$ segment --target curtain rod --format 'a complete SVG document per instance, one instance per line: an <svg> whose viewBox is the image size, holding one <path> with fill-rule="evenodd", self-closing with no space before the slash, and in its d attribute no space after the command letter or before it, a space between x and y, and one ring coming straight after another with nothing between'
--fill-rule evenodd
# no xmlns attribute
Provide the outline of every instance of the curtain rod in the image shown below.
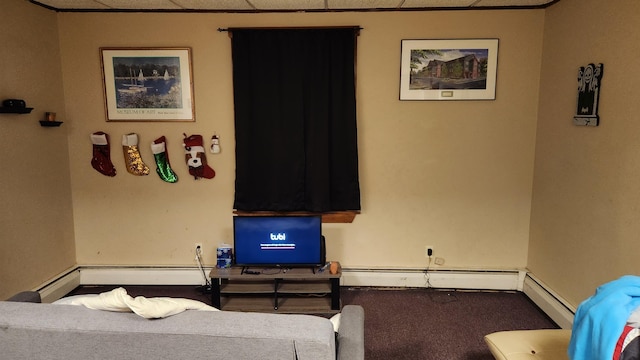
<svg viewBox="0 0 640 360"><path fill-rule="evenodd" d="M280 30L303 29L332 29L349 28L356 29L359 31L364 29L359 26L327 26L325 27L253 27L231 28L218 28L217 31L220 32L231 32L234 30L239 29L262 30Z"/></svg>

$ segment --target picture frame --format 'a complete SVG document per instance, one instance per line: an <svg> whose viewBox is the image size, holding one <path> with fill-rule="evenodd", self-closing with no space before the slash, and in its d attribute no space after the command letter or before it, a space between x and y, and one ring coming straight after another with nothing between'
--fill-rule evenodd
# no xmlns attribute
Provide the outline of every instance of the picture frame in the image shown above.
<svg viewBox="0 0 640 360"><path fill-rule="evenodd" d="M195 121L191 57L191 48L108 48L100 48L105 102L105 109L107 121L139 121L143 122L170 121Z"/></svg>
<svg viewBox="0 0 640 360"><path fill-rule="evenodd" d="M400 88L400 100L496 100L496 85L498 50L498 39L456 39L412 40L401 40L401 65Z"/></svg>

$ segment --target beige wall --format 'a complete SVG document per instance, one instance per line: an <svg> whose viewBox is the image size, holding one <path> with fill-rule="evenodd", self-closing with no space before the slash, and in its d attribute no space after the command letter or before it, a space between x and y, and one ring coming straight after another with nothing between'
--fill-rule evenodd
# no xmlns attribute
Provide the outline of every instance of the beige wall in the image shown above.
<svg viewBox="0 0 640 360"><path fill-rule="evenodd" d="M66 121L65 117L57 23L57 17L55 13L22 0L4 0L0 14L0 99L16 98L24 99L29 107L35 108L30 115L0 114L0 198L2 202L0 209L0 300L16 292L33 288L75 264L75 255L67 141L68 126L66 122L59 128L40 128L38 121L43 119L45 111L57 112L61 120Z"/></svg>
<svg viewBox="0 0 640 360"><path fill-rule="evenodd" d="M545 282L575 306L592 294L596 286L625 274L638 274L640 268L637 256L640 251L640 223L637 219L640 215L640 148L637 135L640 131L636 106L640 95L640 89L637 85L637 63L640 56L640 30L637 25L640 18L640 3L633 0L606 2L595 0L563 0L546 10L534 187L528 267ZM592 62L604 64L600 109L601 125L597 127L580 127L572 125L572 117L575 113L577 90L577 69Z"/></svg>
<svg viewBox="0 0 640 360"><path fill-rule="evenodd" d="M445 268L527 268L574 306L591 294L596 286L623 274L637 273L638 170L634 133L638 132L633 105L640 96L634 84L640 7L634 0L621 0L612 5L593 0L562 0L546 10L303 14L141 14L55 13L21 0L7 0L0 16L0 65L0 99L20 97L37 109L30 115L0 115L0 164L4 170L0 186L3 203L0 213L0 298L34 286L76 264L137 265L193 265L192 244L205 243L205 263L213 264L215 245L230 241L234 175L233 108L229 38L217 27L359 25L363 27L358 49L358 99L360 162L363 211L352 224L326 224L329 257L348 267L425 267L424 245L433 245L437 256L446 259ZM188 46L192 48L197 122L193 123L106 123L104 117L99 51L101 46ZM500 38L497 101L461 102L398 101L399 52L401 39L478 38ZM154 169L149 142L161 135L167 135L172 164L181 179L177 184L165 184L154 174L140 179L125 172L119 137L128 132L139 133L143 159ZM605 63L600 115L603 123L597 128L576 127L570 122L575 110L577 68L590 62ZM195 181L188 176L181 149L182 133L200 133L207 139L215 132L221 136L223 153L206 155L218 174L215 179ZM120 173L113 179L92 170L89 134L100 129L112 135L112 159ZM56 111L65 125L54 129L40 128L37 123L44 111Z"/></svg>
<svg viewBox="0 0 640 360"><path fill-rule="evenodd" d="M214 264L214 249L220 242L230 242L234 181L234 141L230 41L227 34L215 31L220 27L359 25L364 28L358 40L358 111L362 212L352 224L326 224L329 259L341 261L345 267L425 267L424 246L433 245L436 256L446 259L445 268L525 268L527 254L544 14L543 10L502 11L407 12L303 14L172 14L128 13L62 13L58 14L66 106L77 255L78 264L143 265L194 265L192 249L194 242L204 243L206 264ZM196 123L105 123L99 47L187 46L193 48ZM439 39L444 38L500 38L497 101L428 102L398 100L401 39ZM120 139L127 132L139 133L143 160L154 169L149 143L161 134L167 136L172 165L181 179L176 184L163 183L155 174L140 178L125 172ZM188 176L181 148L182 133L201 134L208 140L214 132L220 135L223 152L218 155L206 154L217 173L216 179L195 181ZM119 172L115 178L104 177L91 168L89 134L101 130L111 134L113 161Z"/></svg>
<svg viewBox="0 0 640 360"><path fill-rule="evenodd" d="M3 177L2 232L1 297L37 285L74 264L139 265L194 265L192 247L196 241L205 244L205 263L213 264L216 244L230 241L234 175L233 108L229 38L217 27L240 26L291 26L362 25L358 51L358 97L360 162L363 212L352 224L327 224L328 256L348 267L425 267L424 245L435 246L435 255L445 259L445 268L522 268L526 266L535 137L544 17L543 10L499 11L297 14L125 14L55 13L22 1L10 0L0 35L9 51L2 52L3 80L2 98L23 97L37 110L31 115L2 115L2 165L9 170ZM192 48L196 111L196 123L105 123L99 53L101 46L188 46ZM497 100L472 102L402 102L398 100L399 55L401 39L478 38L500 38ZM165 184L154 174L141 178L126 174L120 141L121 134L138 132L143 159L154 169L149 143L158 136L167 135L172 164L181 179L177 184ZM195 181L189 177L182 153L182 133L200 133L207 139L215 132L221 136L223 151L220 155L206 154L218 174L215 179ZM111 134L113 161L119 172L115 178L104 177L90 167L91 147L88 134L101 130ZM36 126L44 111L57 111L64 125L53 130Z"/></svg>

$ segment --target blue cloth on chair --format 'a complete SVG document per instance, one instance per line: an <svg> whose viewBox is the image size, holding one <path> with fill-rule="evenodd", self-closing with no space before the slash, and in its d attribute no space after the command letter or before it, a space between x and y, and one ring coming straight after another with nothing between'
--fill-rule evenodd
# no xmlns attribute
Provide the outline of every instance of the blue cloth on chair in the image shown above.
<svg viewBox="0 0 640 360"><path fill-rule="evenodd" d="M640 277L627 275L598 287L593 295L580 304L575 315L568 352L570 359L577 360L607 360L612 359L617 341L620 336L629 316L640 304Z"/></svg>

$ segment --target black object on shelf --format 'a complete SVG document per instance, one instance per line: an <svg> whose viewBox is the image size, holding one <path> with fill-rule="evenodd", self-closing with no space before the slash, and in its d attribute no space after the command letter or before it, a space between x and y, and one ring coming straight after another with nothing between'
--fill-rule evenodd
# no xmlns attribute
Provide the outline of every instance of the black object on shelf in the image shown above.
<svg viewBox="0 0 640 360"><path fill-rule="evenodd" d="M25 107L23 108L16 107L12 108L4 107L0 107L0 113L8 113L25 114L29 113L34 109L32 108Z"/></svg>
<svg viewBox="0 0 640 360"><path fill-rule="evenodd" d="M64 122L56 121L39 121L41 126L44 127L58 127Z"/></svg>

